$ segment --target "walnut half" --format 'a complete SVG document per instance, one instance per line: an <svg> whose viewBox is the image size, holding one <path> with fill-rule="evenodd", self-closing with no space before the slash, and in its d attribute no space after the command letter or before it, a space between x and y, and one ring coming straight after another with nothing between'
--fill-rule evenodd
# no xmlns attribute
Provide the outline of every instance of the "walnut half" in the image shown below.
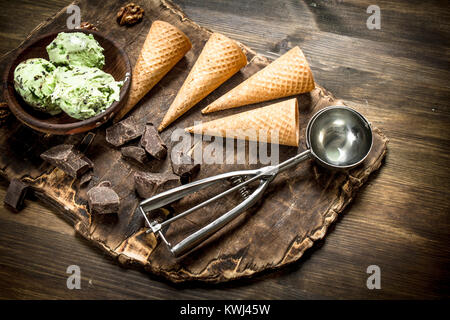
<svg viewBox="0 0 450 320"><path fill-rule="evenodd" d="M80 25L80 29L84 29L89 30L98 31L98 28L94 25L88 22L82 22Z"/></svg>
<svg viewBox="0 0 450 320"><path fill-rule="evenodd" d="M141 21L143 17L144 13L144 9L134 3L130 3L120 8L117 14L117 22L121 25L132 25Z"/></svg>

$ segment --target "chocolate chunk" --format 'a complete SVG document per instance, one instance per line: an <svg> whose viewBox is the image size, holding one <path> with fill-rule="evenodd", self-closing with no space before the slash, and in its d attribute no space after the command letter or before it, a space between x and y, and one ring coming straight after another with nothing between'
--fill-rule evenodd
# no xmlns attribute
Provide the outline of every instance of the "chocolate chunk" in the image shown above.
<svg viewBox="0 0 450 320"><path fill-rule="evenodd" d="M92 132L88 132L83 138L81 142L79 144L77 148L80 152L85 153L86 153L93 141L96 135L96 134Z"/></svg>
<svg viewBox="0 0 450 320"><path fill-rule="evenodd" d="M93 173L92 172L89 172L85 173L85 174L81 176L80 181L80 187L88 183L92 180L93 176Z"/></svg>
<svg viewBox="0 0 450 320"><path fill-rule="evenodd" d="M143 134L145 130L145 124L140 123L136 118L132 116L122 121L121 121L106 129L106 141L113 145L117 147L122 145L129 141L133 140L133 139L137 138Z"/></svg>
<svg viewBox="0 0 450 320"><path fill-rule="evenodd" d="M143 164L148 161L147 154L146 156L146 152L143 148L136 146L127 146L121 148L121 153L123 157L129 158L133 159L142 164Z"/></svg>
<svg viewBox="0 0 450 320"><path fill-rule="evenodd" d="M23 202L27 192L29 186L23 182L17 179L12 179L7 190L6 195L4 199L4 204L7 208L16 213L20 211L23 207Z"/></svg>
<svg viewBox="0 0 450 320"><path fill-rule="evenodd" d="M199 172L200 168L200 164L195 164L192 158L182 152L172 151L171 154L171 163L173 172L181 178L181 183L187 183Z"/></svg>
<svg viewBox="0 0 450 320"><path fill-rule="evenodd" d="M150 155L159 160L161 160L165 158L167 154L167 148L162 140L153 124L149 123L145 125L145 131L140 141L140 144Z"/></svg>
<svg viewBox="0 0 450 320"><path fill-rule="evenodd" d="M135 188L141 198L148 198L154 195L181 185L180 179L178 176L171 173L156 173L136 172L134 176Z"/></svg>
<svg viewBox="0 0 450 320"><path fill-rule="evenodd" d="M69 175L75 178L79 177L93 167L92 161L87 158L82 153L75 149L73 145L62 144L51 148L40 155L42 159L59 168Z"/></svg>
<svg viewBox="0 0 450 320"><path fill-rule="evenodd" d="M111 187L110 182L102 182L97 186L92 188L87 192L89 207L92 213L105 214L113 213L117 213L120 205L120 201L119 197L115 191Z"/></svg>

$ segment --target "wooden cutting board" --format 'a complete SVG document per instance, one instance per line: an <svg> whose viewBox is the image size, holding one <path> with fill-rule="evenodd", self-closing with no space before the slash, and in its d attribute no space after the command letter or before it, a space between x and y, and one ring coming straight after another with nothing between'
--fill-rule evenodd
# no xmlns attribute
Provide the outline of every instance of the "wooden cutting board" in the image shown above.
<svg viewBox="0 0 450 320"><path fill-rule="evenodd" d="M221 282L255 274L264 270L277 268L300 259L305 250L324 237L329 226L352 200L371 174L379 168L386 153L388 139L374 127L374 144L370 155L362 165L346 173L329 172L308 160L296 168L281 174L275 179L259 205L245 213L207 241L196 251L179 259L173 258L162 243L151 234L145 234L143 217L134 212L140 200L134 191L133 178L134 171L162 172L170 170L169 160L161 161L153 160L143 168L121 158L120 151L105 142L105 129L110 123L95 130L95 139L86 154L94 163L94 177L89 185L80 187L79 182L41 160L39 155L50 147L62 143L79 143L85 135L63 136L52 136L41 134L21 125L18 121L11 117L0 129L0 175L9 180L17 178L30 184L39 198L53 205L62 216L72 222L77 232L125 265L138 265L150 272L176 282L194 280ZM104 3L82 0L75 3L81 8L82 20L95 24L101 32L114 39L126 50L133 65L153 20L164 20L180 28L191 40L193 47L187 54L141 102L132 112L138 120L159 123L196 60L211 32L188 19L180 9L170 2L161 0L145 1L145 16L142 22L132 27L120 27L114 20L120 5L113 1ZM174 129L187 127L197 120L205 121L266 105L272 102L202 116L200 110L218 97L271 62L244 46L250 63L162 133L163 140L171 147L170 137ZM310 116L325 106L345 103L317 84L315 91L298 96L301 132L299 148L280 146L280 162L305 149L305 128ZM232 195L213 205L171 225L165 234L173 243L235 206L241 200L238 195ZM107 179L122 200L118 215L91 216L87 207L86 190ZM28 39L65 28L68 15L65 8L48 21L38 26ZM259 167L260 165L203 165L198 179L234 170ZM178 202L173 208L176 214L198 202L211 196L214 191L209 189ZM2 74L14 51L2 58L0 69ZM351 105L363 113L363 106ZM204 142L202 148L210 143Z"/></svg>

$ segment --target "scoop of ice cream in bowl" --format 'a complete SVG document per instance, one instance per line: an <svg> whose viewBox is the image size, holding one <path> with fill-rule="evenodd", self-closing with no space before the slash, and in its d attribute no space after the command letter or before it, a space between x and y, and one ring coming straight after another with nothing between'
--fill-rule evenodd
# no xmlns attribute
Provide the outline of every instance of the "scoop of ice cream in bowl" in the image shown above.
<svg viewBox="0 0 450 320"><path fill-rule="evenodd" d="M92 30L74 29L50 33L30 41L21 48L6 69L3 79L4 84L4 97L12 113L24 124L38 131L54 134L75 134L91 130L110 120L124 105L128 95L131 78L131 66L127 55L123 49L112 40L101 34Z"/></svg>

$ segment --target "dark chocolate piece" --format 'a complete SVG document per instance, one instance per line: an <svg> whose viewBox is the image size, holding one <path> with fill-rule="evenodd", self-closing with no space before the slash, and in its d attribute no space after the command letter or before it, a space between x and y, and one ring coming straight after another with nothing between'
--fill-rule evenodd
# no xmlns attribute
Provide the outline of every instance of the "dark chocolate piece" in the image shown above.
<svg viewBox="0 0 450 320"><path fill-rule="evenodd" d="M123 157L129 158L133 159L142 164L143 164L148 161L147 154L146 156L146 152L143 148L136 146L127 146L121 148L121 153Z"/></svg>
<svg viewBox="0 0 450 320"><path fill-rule="evenodd" d="M12 179L8 187L6 195L4 199L4 204L7 208L16 213L20 211L23 207L23 202L28 190L28 185L21 181L17 179Z"/></svg>
<svg viewBox="0 0 450 320"><path fill-rule="evenodd" d="M119 197L116 192L112 189L109 180L101 183L97 186L92 188L87 192L88 200L89 207L92 213L102 214L117 213L119 209L120 203Z"/></svg>
<svg viewBox="0 0 450 320"><path fill-rule="evenodd" d="M80 152L85 153L86 153L93 141L96 135L96 134L92 132L88 132L83 138L77 148Z"/></svg>
<svg viewBox="0 0 450 320"><path fill-rule="evenodd" d="M62 144L51 148L40 155L42 159L59 168L74 178L78 178L86 172L93 167L92 161L87 158L82 153L75 149L73 145Z"/></svg>
<svg viewBox="0 0 450 320"><path fill-rule="evenodd" d="M121 121L106 129L106 141L113 145L117 147L122 145L129 141L133 140L133 139L137 138L143 134L145 130L145 125L138 121L135 117L131 116L126 119Z"/></svg>
<svg viewBox="0 0 450 320"><path fill-rule="evenodd" d="M170 173L156 173L136 172L134 176L135 188L140 197L144 198L148 198L154 195L181 185L180 179L177 175Z"/></svg>
<svg viewBox="0 0 450 320"><path fill-rule="evenodd" d="M140 145L153 157L159 160L161 160L165 158L167 154L167 147L162 140L153 124L149 123L145 125L145 131L140 141Z"/></svg>
<svg viewBox="0 0 450 320"><path fill-rule="evenodd" d="M85 174L81 176L80 181L80 185L79 183L80 187L81 187L86 184L90 182L91 181L93 177L93 173L92 172L89 172L85 173Z"/></svg>
<svg viewBox="0 0 450 320"><path fill-rule="evenodd" d="M172 151L171 154L171 163L173 172L180 177L183 184L189 182L200 170L200 164L195 164L192 158L182 152Z"/></svg>

